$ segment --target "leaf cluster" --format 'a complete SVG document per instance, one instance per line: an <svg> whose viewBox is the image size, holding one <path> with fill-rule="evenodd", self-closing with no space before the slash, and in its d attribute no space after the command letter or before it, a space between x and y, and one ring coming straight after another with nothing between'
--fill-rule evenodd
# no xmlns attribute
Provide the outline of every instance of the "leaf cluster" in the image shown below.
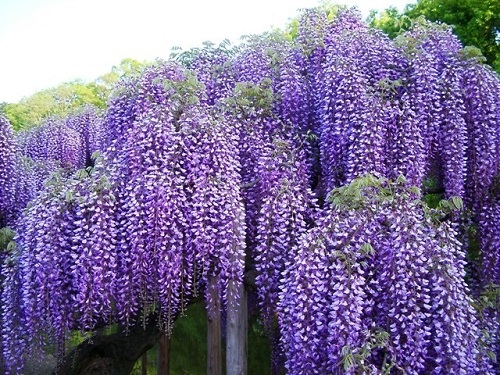
<svg viewBox="0 0 500 375"><path fill-rule="evenodd" d="M225 106L233 111L246 113L249 110L261 110L266 113L270 113L275 101L275 96L272 87L272 82L270 78L265 78L257 85L250 82L237 82L233 91L233 95L225 100Z"/></svg>
<svg viewBox="0 0 500 375"><path fill-rule="evenodd" d="M419 0L415 3L409 4L401 13L396 7L390 7L379 13L373 10L367 20L370 25L383 31L390 37L394 38L410 28L418 18L422 17L430 21L444 23L451 26L455 34L468 49L464 53L464 55L484 60L500 74L500 3L496 0L485 0L481 1L469 0ZM476 49L470 49L473 45Z"/></svg>

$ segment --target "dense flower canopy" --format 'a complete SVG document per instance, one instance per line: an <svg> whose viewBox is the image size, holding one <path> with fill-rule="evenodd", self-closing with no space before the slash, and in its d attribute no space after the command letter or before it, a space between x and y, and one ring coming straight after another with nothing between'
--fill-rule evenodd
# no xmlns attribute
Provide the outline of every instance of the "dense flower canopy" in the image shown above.
<svg viewBox="0 0 500 375"><path fill-rule="evenodd" d="M0 115L0 160L3 172L0 176L0 224L2 227L6 225L11 214L13 202L14 192L12 181L10 180L14 174L15 168L15 161L16 147L12 128L9 122L4 116Z"/></svg>
<svg viewBox="0 0 500 375"><path fill-rule="evenodd" d="M22 373L23 358L48 340L57 342L62 355L65 341L72 330L91 330L117 322L129 327L157 315L160 328L169 333L175 318L193 296L204 295L209 307L215 287L225 309L233 309L239 298L232 285L241 284L247 271L253 271L263 320L269 333L277 323L280 337L273 350L284 357L287 374L407 373L412 374L495 374L500 368L492 358L500 355L499 332L500 232L500 78L490 69L469 56L447 27L419 22L394 41L365 25L355 10L340 10L334 17L317 10L304 10L293 42L274 32L233 49L207 47L173 61L159 61L138 76L118 83L104 115L89 107L65 119L49 118L36 128L15 137L7 121L0 116L0 157L5 172L0 178L0 220L16 231L16 249L8 253L2 269L2 345L7 374ZM447 200L432 203L433 195Z"/></svg>

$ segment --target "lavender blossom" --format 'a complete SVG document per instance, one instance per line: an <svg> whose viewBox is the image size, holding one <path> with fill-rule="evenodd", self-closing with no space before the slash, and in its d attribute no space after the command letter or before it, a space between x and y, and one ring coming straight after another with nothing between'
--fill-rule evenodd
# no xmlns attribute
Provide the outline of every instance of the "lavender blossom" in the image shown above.
<svg viewBox="0 0 500 375"><path fill-rule="evenodd" d="M13 181L15 177L16 145L11 125L4 116L0 115L0 162L2 166L2 172L0 178L0 228L10 224L11 224L14 207L15 185Z"/></svg>

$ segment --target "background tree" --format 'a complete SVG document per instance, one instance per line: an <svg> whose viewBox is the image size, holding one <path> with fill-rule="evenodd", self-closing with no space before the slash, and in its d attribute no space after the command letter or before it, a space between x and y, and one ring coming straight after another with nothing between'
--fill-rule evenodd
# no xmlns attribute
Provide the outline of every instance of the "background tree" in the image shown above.
<svg viewBox="0 0 500 375"><path fill-rule="evenodd" d="M500 74L500 2L493 0L420 0L413 4L407 5L401 14L394 6L378 14L374 11L369 18L370 25L381 29L391 37L395 37L401 29L407 29L410 25L410 20L422 16L433 22L442 22L452 26L454 32L465 46L475 46L479 48L489 64Z"/></svg>
<svg viewBox="0 0 500 375"><path fill-rule="evenodd" d="M91 105L103 109L107 106L107 103L110 92L120 79L136 75L144 69L149 63L135 60L130 58L125 58L119 65L114 66L110 72L89 83L78 80L61 84L53 88L43 90L23 99L16 103L0 103L0 112L3 112L11 124L14 130L32 127L39 124L45 118L51 116L60 116L64 117L85 105Z"/></svg>

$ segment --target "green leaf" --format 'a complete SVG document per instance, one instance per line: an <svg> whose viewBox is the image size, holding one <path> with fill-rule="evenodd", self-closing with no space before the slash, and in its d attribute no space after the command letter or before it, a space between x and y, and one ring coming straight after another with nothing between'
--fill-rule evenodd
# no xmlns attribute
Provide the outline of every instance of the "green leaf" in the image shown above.
<svg viewBox="0 0 500 375"><path fill-rule="evenodd" d="M463 209L463 201L460 197L456 196L455 196L451 198L451 200L456 209L461 210Z"/></svg>
<svg viewBox="0 0 500 375"><path fill-rule="evenodd" d="M361 247L361 252L367 255L371 255L374 254L375 250L374 249L370 243L364 243Z"/></svg>
<svg viewBox="0 0 500 375"><path fill-rule="evenodd" d="M487 349L486 354L490 359L493 363L496 363L497 362L497 358L495 352L491 351L492 350L488 350Z"/></svg>

